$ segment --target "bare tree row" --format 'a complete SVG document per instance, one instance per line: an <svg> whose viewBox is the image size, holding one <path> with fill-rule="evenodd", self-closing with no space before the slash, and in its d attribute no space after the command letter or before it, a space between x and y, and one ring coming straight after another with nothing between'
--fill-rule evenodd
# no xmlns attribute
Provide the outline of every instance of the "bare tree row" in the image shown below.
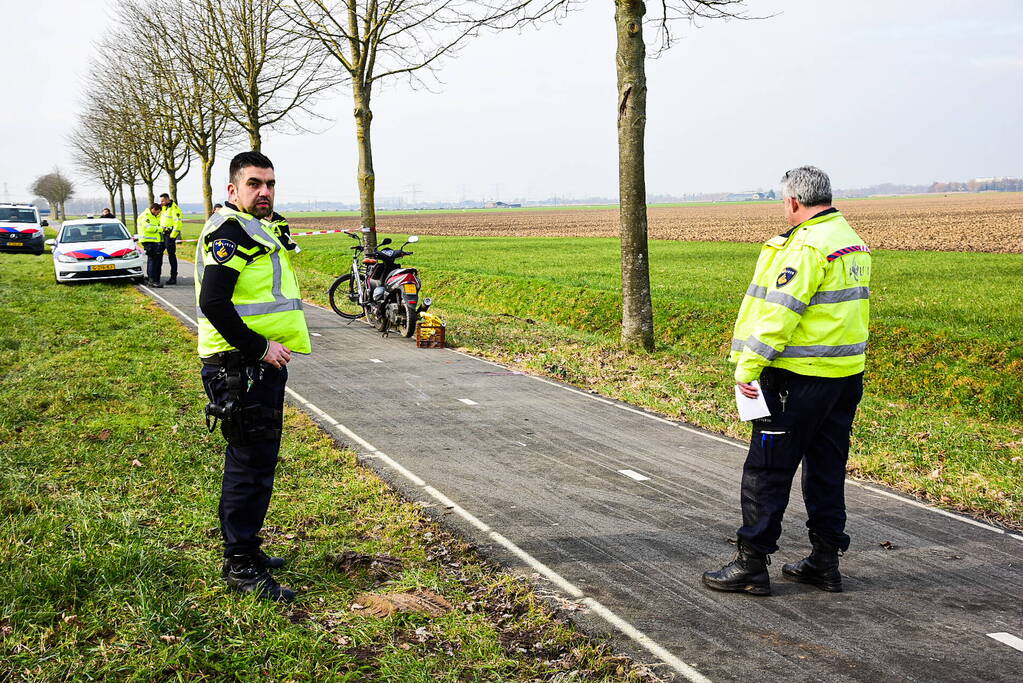
<svg viewBox="0 0 1023 683"><path fill-rule="evenodd" d="M404 78L412 88L428 86L437 69L469 40L487 30L500 30L562 17L583 0L223 0L119 0L115 26L100 42L88 85L90 93L81 120L70 140L80 167L106 188L113 205L116 190L124 214L123 187L129 185L134 215L138 213L134 187L144 183L151 202L157 177L165 176L172 196L194 160L200 165L206 213L212 213L211 170L219 150L248 138L248 147L260 151L265 129L296 133L323 115L313 110L318 96L337 84L351 92L358 161L356 177L367 246L376 246L375 173L372 151L373 92L381 82ZM623 295L622 344L649 349L654 346L647 238L644 144L646 115L645 58L672 45L672 22L739 17L743 0L656 0L652 13L642 0L615 0L621 234ZM652 50L643 35L644 24L656 26Z"/></svg>

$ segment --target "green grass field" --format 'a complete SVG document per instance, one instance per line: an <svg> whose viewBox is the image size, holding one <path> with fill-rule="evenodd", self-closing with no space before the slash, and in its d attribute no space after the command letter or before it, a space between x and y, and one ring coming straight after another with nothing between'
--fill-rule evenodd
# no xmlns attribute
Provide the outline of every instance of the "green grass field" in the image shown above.
<svg viewBox="0 0 1023 683"><path fill-rule="evenodd" d="M288 408L283 453L265 534L271 550L289 562L276 576L302 593L293 606L264 603L227 592L219 578L220 545L216 514L223 439L206 434L194 336L135 288L114 284L54 285L50 258L4 254L0 256L0 397L0 681L105 681L224 680L433 682L438 681L638 681L650 678L600 642L583 636L552 614L523 581L503 574L425 517L422 508L402 500L301 413ZM437 618L402 613L381 620L351 608L360 592L391 592L427 588L449 598L455 609ZM344 551L393 556L400 563L388 576L331 559Z"/></svg>
<svg viewBox="0 0 1023 683"><path fill-rule="evenodd" d="M753 271L758 245L652 241L651 264L658 351L648 355L619 350L617 339L621 314L618 241L593 238L478 238L426 236L405 263L419 267L436 312L448 322L450 341L473 352L632 402L737 437L748 437L748 426L735 420L730 368L725 361L735 313ZM937 252L881 251L874 254L871 345L866 379L867 393L856 424L850 469L856 476L880 481L955 509L968 510L1023 529L1023 321L1023 307L1018 306L1018 274L1023 267L1023 256ZM299 256L306 296L321 303L332 276L347 270L350 241L341 234L302 238L303 253Z"/></svg>

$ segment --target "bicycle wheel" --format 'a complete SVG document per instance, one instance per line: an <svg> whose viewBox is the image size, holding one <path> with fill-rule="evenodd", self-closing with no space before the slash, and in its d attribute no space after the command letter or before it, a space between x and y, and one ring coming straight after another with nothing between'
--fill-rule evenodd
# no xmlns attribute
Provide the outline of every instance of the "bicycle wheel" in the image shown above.
<svg viewBox="0 0 1023 683"><path fill-rule="evenodd" d="M336 314L343 318L353 320L364 316L365 312L358 300L358 294L351 272L337 278L332 284L328 292L328 296L331 307Z"/></svg>

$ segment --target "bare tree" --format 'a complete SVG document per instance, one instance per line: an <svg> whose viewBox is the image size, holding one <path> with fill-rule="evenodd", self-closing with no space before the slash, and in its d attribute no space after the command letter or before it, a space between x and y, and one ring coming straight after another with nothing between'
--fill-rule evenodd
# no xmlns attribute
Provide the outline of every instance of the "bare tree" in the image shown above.
<svg viewBox="0 0 1023 683"><path fill-rule="evenodd" d="M45 198L50 205L56 219L66 219L65 202L73 196L75 190L72 182L62 174L59 168L55 168L53 172L38 177L29 188L35 195Z"/></svg>
<svg viewBox="0 0 1023 683"><path fill-rule="evenodd" d="M75 131L69 136L68 141L73 151L73 157L77 166L91 178L99 182L107 192L111 209L115 209L115 194L120 182L120 176L114 160L105 146L105 142L93 127L95 123L86 116L79 123Z"/></svg>
<svg viewBox="0 0 1023 683"><path fill-rule="evenodd" d="M324 45L340 69L342 82L351 88L356 137L359 154L357 177L360 199L361 221L368 246L376 247L375 178L372 155L371 128L373 116L371 105L374 87L382 81L398 77L407 78L412 85L425 85L420 74L430 74L440 66L442 58L453 55L469 39L485 28L510 28L522 22L546 17L566 7L566 0L491 0L484 2L469 0L290 0L282 4L301 32Z"/></svg>
<svg viewBox="0 0 1023 683"><path fill-rule="evenodd" d="M208 95L220 103L220 111L226 114L247 133L251 150L261 151L263 128L304 131L298 122L298 115L322 118L310 108L318 95L336 83L322 68L327 56L321 45L292 30L281 6L283 0L185 0L181 9L193 44L190 48L201 73L207 75L205 86Z"/></svg>
<svg viewBox="0 0 1023 683"><path fill-rule="evenodd" d="M201 52L209 45L196 40L189 20L195 16L198 5L166 0L140 0L133 2L124 2L118 7L120 20L132 35L161 35L160 43L140 57L145 63L136 68L145 70L155 78L161 101L168 104L174 120L168 122L165 115L154 114L161 126L174 128L188 148L200 161L204 199L207 216L213 214L212 171L219 146L236 138L240 130L213 93L227 87L224 74L208 71L206 55ZM176 179L170 178L171 193L176 200ZM156 159L166 158L166 154L161 153Z"/></svg>

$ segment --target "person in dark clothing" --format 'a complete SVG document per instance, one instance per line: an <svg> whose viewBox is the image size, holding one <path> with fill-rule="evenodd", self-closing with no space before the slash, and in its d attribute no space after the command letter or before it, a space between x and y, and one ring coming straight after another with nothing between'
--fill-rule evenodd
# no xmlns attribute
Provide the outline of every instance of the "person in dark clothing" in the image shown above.
<svg viewBox="0 0 1023 683"><path fill-rule="evenodd" d="M100 214L99 218L108 219L115 219L116 217L109 208L104 208Z"/></svg>
<svg viewBox="0 0 1023 683"><path fill-rule="evenodd" d="M196 253L196 288L199 307L199 354L203 363L202 380L210 401L206 414L221 421L221 430L227 441L219 513L224 546L223 578L230 588L272 600L292 601L296 593L280 585L269 572L284 565L283 559L270 557L262 549L259 534L269 507L280 446L287 367L294 353L312 352L297 279L291 263L287 240L272 223L275 180L272 162L260 153L244 152L231 161L228 204L209 218L199 237Z"/></svg>

